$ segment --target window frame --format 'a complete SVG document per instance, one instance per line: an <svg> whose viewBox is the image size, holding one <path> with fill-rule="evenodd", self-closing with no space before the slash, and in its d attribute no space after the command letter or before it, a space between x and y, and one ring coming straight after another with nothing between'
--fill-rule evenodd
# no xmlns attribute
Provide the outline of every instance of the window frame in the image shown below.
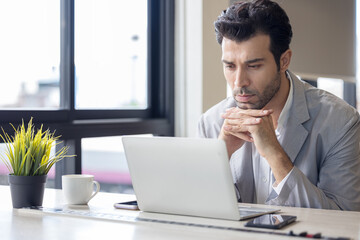
<svg viewBox="0 0 360 240"><path fill-rule="evenodd" d="M9 123L16 125L20 124L22 119L27 122L33 116L35 126L39 128L41 124L60 135L63 143L57 146L68 145L76 157L57 163L56 167L55 188L61 188L61 175L72 173L81 173L81 139L91 137L118 136L122 135L148 133L165 136L174 136L174 11L175 4L173 0L148 0L148 109L130 110L75 110L75 75L74 52L74 0L60 0L61 36L60 47L61 51L60 68L60 109L53 110L45 109L6 109L0 110L0 126L8 133L14 132Z"/></svg>

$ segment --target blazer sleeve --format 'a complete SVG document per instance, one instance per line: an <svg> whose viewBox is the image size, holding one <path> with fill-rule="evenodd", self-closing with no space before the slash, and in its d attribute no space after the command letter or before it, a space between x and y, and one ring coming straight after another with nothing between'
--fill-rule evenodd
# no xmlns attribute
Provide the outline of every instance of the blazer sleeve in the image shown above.
<svg viewBox="0 0 360 240"><path fill-rule="evenodd" d="M204 119L204 115L201 115L201 116L198 122L196 136L199 138L204 138L208 137L206 135L205 124Z"/></svg>
<svg viewBox="0 0 360 240"><path fill-rule="evenodd" d="M300 166L295 167L284 185L279 195L273 190L267 200L267 204L301 207L349 210L360 211L360 150L359 146L360 138L360 124L358 116L355 121L351 121L341 130L346 133L336 141L337 142L331 147L319 169L318 180L317 184L313 184L300 169Z"/></svg>

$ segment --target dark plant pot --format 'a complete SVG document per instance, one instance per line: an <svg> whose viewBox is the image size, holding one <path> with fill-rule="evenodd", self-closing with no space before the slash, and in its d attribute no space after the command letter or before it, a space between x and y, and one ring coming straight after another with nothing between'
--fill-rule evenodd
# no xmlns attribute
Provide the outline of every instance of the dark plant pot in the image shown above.
<svg viewBox="0 0 360 240"><path fill-rule="evenodd" d="M42 206L43 199L45 186L47 175L35 176L22 176L8 175L8 177L11 193L13 208L18 208L36 206Z"/></svg>

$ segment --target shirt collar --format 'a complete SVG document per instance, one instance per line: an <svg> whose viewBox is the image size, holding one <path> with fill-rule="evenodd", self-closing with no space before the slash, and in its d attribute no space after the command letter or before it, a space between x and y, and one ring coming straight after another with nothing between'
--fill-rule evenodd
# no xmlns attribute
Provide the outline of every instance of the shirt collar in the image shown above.
<svg viewBox="0 0 360 240"><path fill-rule="evenodd" d="M280 129L284 127L287 120L289 116L289 111L293 101L293 86L292 79L288 71L286 71L286 75L289 82L290 87L288 97L286 102L280 114L278 121L278 125L277 129Z"/></svg>

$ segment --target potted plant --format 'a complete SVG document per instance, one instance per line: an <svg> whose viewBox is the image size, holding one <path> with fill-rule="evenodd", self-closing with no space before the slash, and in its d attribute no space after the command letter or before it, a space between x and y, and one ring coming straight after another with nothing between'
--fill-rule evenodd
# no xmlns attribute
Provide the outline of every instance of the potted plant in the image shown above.
<svg viewBox="0 0 360 240"><path fill-rule="evenodd" d="M51 133L49 129L43 131L43 126L42 124L35 134L35 128L32 122L33 118L31 118L26 129L24 122L16 128L11 124L14 130L14 136L9 136L2 127L3 135L0 134L1 138L6 144L5 154L1 154L2 159L9 171L9 183L11 192L13 207L17 208L35 206L41 206L48 172L55 163L61 160L65 157L71 157L65 154L68 152L68 146L64 147L51 156L51 148L58 144L56 142L60 136L55 137L55 132Z"/></svg>

